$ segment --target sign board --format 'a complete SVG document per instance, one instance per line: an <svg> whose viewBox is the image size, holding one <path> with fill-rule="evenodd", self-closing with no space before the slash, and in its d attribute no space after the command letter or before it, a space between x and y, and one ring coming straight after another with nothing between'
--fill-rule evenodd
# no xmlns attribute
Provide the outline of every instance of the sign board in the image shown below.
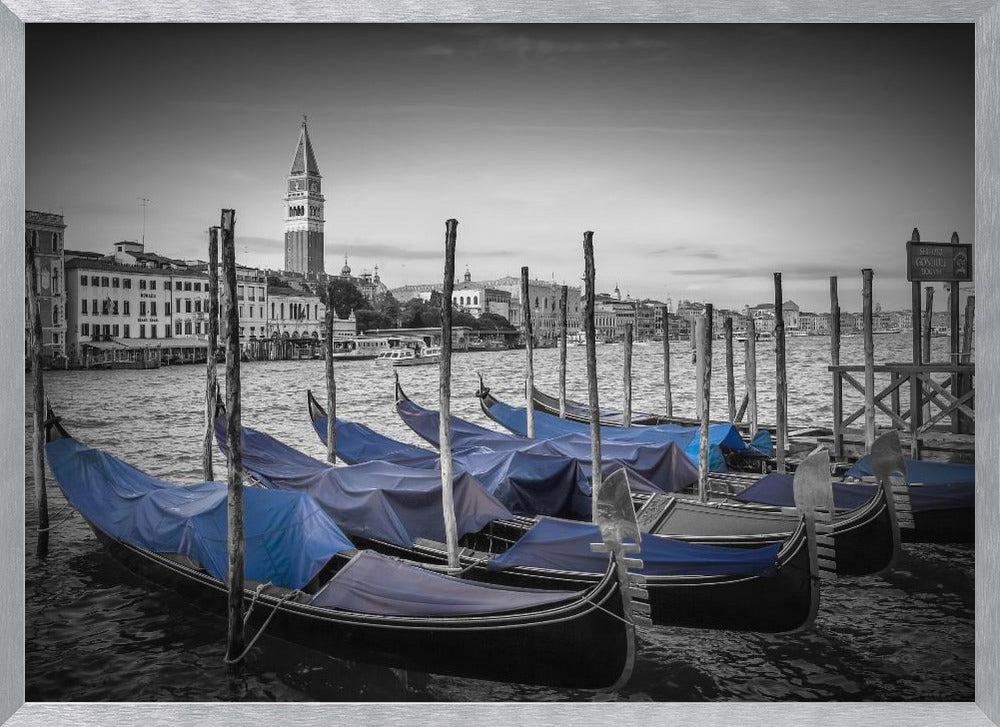
<svg viewBox="0 0 1000 727"><path fill-rule="evenodd" d="M972 280L972 244L927 243L907 241L907 280L911 282L959 282Z"/></svg>

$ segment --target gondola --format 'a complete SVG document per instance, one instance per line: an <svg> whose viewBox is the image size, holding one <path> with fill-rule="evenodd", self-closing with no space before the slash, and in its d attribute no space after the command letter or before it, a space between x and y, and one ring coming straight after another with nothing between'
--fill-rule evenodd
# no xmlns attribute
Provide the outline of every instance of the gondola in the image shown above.
<svg viewBox="0 0 1000 727"><path fill-rule="evenodd" d="M911 518L900 517L902 542L937 543L968 543L974 541L975 469L973 465L903 459L893 452L894 467L899 469L900 478L905 478L906 486L898 486L897 504L910 514ZM841 510L847 510L870 498L876 487L873 466L877 451L870 455L865 455L848 470L843 481L834 481L832 485L835 507ZM732 498L741 502L788 506L792 504L791 476L772 472Z"/></svg>
<svg viewBox="0 0 1000 727"><path fill-rule="evenodd" d="M709 426L710 470L719 471L730 469L759 472L774 458L770 435L762 431L758 439L748 444L732 423L716 423ZM664 424L652 426L626 426L601 424L601 442L640 445L664 445L675 443L696 463L699 452L699 426ZM517 436L526 437L527 417L525 408L509 406L496 398L480 377L480 388L476 395L479 399L483 413L489 418ZM572 435L590 437L589 423L562 418L542 411L534 411L534 436L539 439L551 439Z"/></svg>
<svg viewBox="0 0 1000 727"><path fill-rule="evenodd" d="M781 542L797 526L798 514L785 507L729 501L703 503L683 493L636 495L637 516L643 532L667 535L689 541L713 544L728 544L734 541L761 544ZM890 482L885 482L874 490L866 501L851 509L837 513L834 522L834 537L837 549L836 569L837 575L864 575L881 572L893 566L900 552L900 533ZM500 447L532 446L532 440L490 431L452 415L453 447L487 445L493 437ZM408 398L397 384L397 412L405 423L430 442L436 444L438 413L421 407ZM589 452L589 436L572 435L548 441ZM644 446L620 442L609 442L610 446ZM497 400L490 394L486 395L493 403Z"/></svg>
<svg viewBox="0 0 1000 727"><path fill-rule="evenodd" d="M473 678L575 688L611 688L626 682L633 666L635 632L625 584L632 584L615 560L582 591L547 591L511 588L461 580L367 550L359 550L307 494L244 488L247 587L244 593L248 634L266 627L269 635L338 656L401 668ZM227 486L212 481L182 488L156 479L106 453L87 446L70 436L50 411L46 422L47 458L66 500L83 516L107 551L133 572L207 610L225 613Z"/></svg>
<svg viewBox="0 0 1000 727"><path fill-rule="evenodd" d="M646 567L641 571L648 589L652 622L665 625L770 632L798 631L811 625L819 605L818 564L810 562L807 527L801 518L785 537L768 540L736 537L711 544L717 547L654 535L645 535L639 555ZM513 585L548 588L581 587L596 578L596 563L585 545L595 526L553 518L512 517L497 519L478 531L459 522L459 530L463 533L461 559L470 576ZM330 468L260 432L244 427L243 444L244 463L253 477L266 486L293 489L308 483L311 488L338 489L350 468ZM419 460L408 444L396 449L388 443L374 450L363 426L337 420L337 441L355 454L365 451L391 462L396 455L402 461L435 468L438 461ZM411 544L393 542L389 533L369 546L380 550L441 563L445 558L444 544L433 538L415 538ZM309 412L318 435L325 437L327 416L320 404L309 395ZM216 432L222 433L223 422L217 421ZM369 518L365 535L372 536ZM351 440L361 436L361 447ZM335 505L330 515L338 519ZM405 520L405 513L394 519Z"/></svg>
<svg viewBox="0 0 1000 727"><path fill-rule="evenodd" d="M633 410L629 426L655 426L669 424L688 426L700 426L700 421L694 418L662 415L644 411ZM555 416L560 416L559 398L533 388L533 401L536 411L542 411ZM565 419L590 424L589 404L566 398ZM623 412L612 408L599 407L599 417L601 425L622 427L626 425ZM790 436L814 437L832 435L832 430L827 427L802 427L790 432ZM763 445L764 441L763 431L773 436L774 425L759 425L758 442ZM744 422L731 422L742 434L749 431L750 425ZM712 424L726 424L727 422L720 420L712 420Z"/></svg>

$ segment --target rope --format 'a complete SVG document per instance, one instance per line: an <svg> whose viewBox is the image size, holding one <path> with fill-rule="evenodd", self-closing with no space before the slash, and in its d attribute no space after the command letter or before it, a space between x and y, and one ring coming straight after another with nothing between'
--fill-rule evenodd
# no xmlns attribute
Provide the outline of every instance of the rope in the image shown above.
<svg viewBox="0 0 1000 727"><path fill-rule="evenodd" d="M69 504L66 504L56 513L59 514L64 511L69 511L66 515L56 522L50 522L49 526L42 528L38 528L37 532L41 533L50 531L59 525L73 517L75 512Z"/></svg>
<svg viewBox="0 0 1000 727"><path fill-rule="evenodd" d="M632 621L621 617L591 600L587 595L583 595L581 599L590 604L599 610L629 626L636 627L638 626Z"/></svg>
<svg viewBox="0 0 1000 727"><path fill-rule="evenodd" d="M223 658L223 662L229 665L238 663L243 660L263 633L273 618L281 604L290 598L301 593L300 589L295 589L282 596L275 604L271 612L258 631L249 642L243 652L234 658L230 658L227 653ZM259 586L256 591L250 607L251 611L261 591L269 584L266 583ZM244 626L250 614L249 610L244 618Z"/></svg>

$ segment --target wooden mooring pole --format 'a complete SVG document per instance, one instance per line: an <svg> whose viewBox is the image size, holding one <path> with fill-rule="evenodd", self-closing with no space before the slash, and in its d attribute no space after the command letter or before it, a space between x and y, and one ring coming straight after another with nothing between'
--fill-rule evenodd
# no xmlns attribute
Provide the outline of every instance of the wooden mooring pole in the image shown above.
<svg viewBox="0 0 1000 727"><path fill-rule="evenodd" d="M830 318L831 346L830 350L831 360L831 366L836 367L840 366L841 340L841 310L839 304L838 281L837 276L830 276L830 290L831 308ZM835 457L843 457L843 433L842 429L843 413L843 379L839 372L834 372L832 380L833 392L833 451Z"/></svg>
<svg viewBox="0 0 1000 727"><path fill-rule="evenodd" d="M736 422L736 401L734 367L733 332L733 320L731 316L726 316L724 320L727 394L728 412L729 417L727 421Z"/></svg>
<svg viewBox="0 0 1000 727"><path fill-rule="evenodd" d="M933 332L932 327L934 291L933 286L925 286L925 309L923 313L922 352L921 359L923 364L931 363L932 357L932 336Z"/></svg>
<svg viewBox="0 0 1000 727"><path fill-rule="evenodd" d="M583 238L585 265L584 281L585 287L584 318L590 422L592 486L592 519L596 516L597 496L602 480L602 469L598 389L597 380L595 313L595 270L593 244L593 232L586 231Z"/></svg>
<svg viewBox="0 0 1000 727"><path fill-rule="evenodd" d="M628 321L625 325L623 343L623 393L624 397L623 418L623 426L631 426L632 416L632 364L633 342L633 324Z"/></svg>
<svg viewBox="0 0 1000 727"><path fill-rule="evenodd" d="M699 456L699 500L706 503L708 499L710 405L711 397L712 356L713 340L713 316L714 312L712 304L706 304L702 334L699 338L699 366L702 376L702 391Z"/></svg>
<svg viewBox="0 0 1000 727"><path fill-rule="evenodd" d="M967 365L972 362L972 350L974 330L975 296L970 294L966 299L964 317L962 353L960 364ZM960 391L963 395L969 391L973 385L973 379L970 373L958 378L961 383ZM963 422L962 433L973 433L973 421L963 414ZM972 402L968 405L972 408Z"/></svg>
<svg viewBox="0 0 1000 727"><path fill-rule="evenodd" d="M745 349L745 369L748 413L751 441L758 433L758 412L756 366L756 332L754 319L748 315L747 322Z"/></svg>
<svg viewBox="0 0 1000 727"><path fill-rule="evenodd" d="M956 281L949 284L950 351L949 362L954 365L960 364L961 360L960 298L960 284ZM951 415L952 432L959 433L961 429L961 413L956 409ZM955 373L952 377L952 393L958 397L961 387L959 374ZM952 232L950 242L955 245L959 244L959 236L956 230Z"/></svg>
<svg viewBox="0 0 1000 727"><path fill-rule="evenodd" d="M863 323L865 379L865 434L866 452L870 453L875 441L875 393L874 370L873 308L873 270L865 267L862 271L863 281Z"/></svg>
<svg viewBox="0 0 1000 727"><path fill-rule="evenodd" d="M28 242L26 249L25 279L28 304L30 356L32 383L32 471L36 509L36 553L43 557L47 554L49 535L49 516L48 511L45 466L45 420L47 415L42 368L43 350L43 332L38 294L38 281L35 242Z"/></svg>
<svg viewBox="0 0 1000 727"><path fill-rule="evenodd" d="M567 362L567 337L568 333L567 310L568 286L564 285L560 289L559 314L560 319L559 358L559 416L564 419L566 415L566 384Z"/></svg>
<svg viewBox="0 0 1000 727"><path fill-rule="evenodd" d="M785 472L785 454L787 443L787 376L785 352L785 330L783 316L782 275L779 271L774 276L775 302L775 327L774 331L775 347L776 387L776 468L778 472Z"/></svg>
<svg viewBox="0 0 1000 727"><path fill-rule="evenodd" d="M334 348L333 338L335 310L332 304L334 289L332 280L327 287L327 305L325 319L324 358L327 394L327 461L332 465L336 465L337 450L336 441L336 387L333 352Z"/></svg>
<svg viewBox="0 0 1000 727"><path fill-rule="evenodd" d="M217 355L219 331L219 245L220 227L213 227L209 229L208 262L208 293L206 365L206 425L203 443L203 476L206 481L214 481L213 455L214 441L214 425L218 392L217 365Z"/></svg>
<svg viewBox="0 0 1000 727"><path fill-rule="evenodd" d="M918 459L920 454L920 439L918 433L922 418L922 411L921 402L923 395L922 384L915 369L910 378L910 425L912 433L910 455L912 459ZM915 280L911 285L911 309L912 353L912 363L914 367L921 366L921 315L920 282ZM920 231L915 227L911 234L911 242L920 243Z"/></svg>
<svg viewBox="0 0 1000 727"><path fill-rule="evenodd" d="M225 286L226 407L228 418L227 429L228 507L228 572L227 576L228 598L228 621L227 662L238 662L244 651L244 631L243 604L245 569L245 551L242 467L241 406L239 318L238 311L234 236L235 210L223 209L221 216L221 250L223 282Z"/></svg>
<svg viewBox="0 0 1000 727"><path fill-rule="evenodd" d="M668 418L673 418L673 410L670 369L670 354L669 325L670 313L668 308L664 305L663 310L662 333L663 331L663 374L665 393L665 411Z"/></svg>
<svg viewBox="0 0 1000 727"><path fill-rule="evenodd" d="M533 400L534 388L533 365L533 333L530 302L529 297L529 269L526 265L521 270L521 288L522 310L524 325L524 332L526 348L526 381L525 385L526 407L526 434L528 438L534 438L534 405Z"/></svg>
<svg viewBox="0 0 1000 727"><path fill-rule="evenodd" d="M440 395L439 410L439 447L442 484L442 500L448 561L450 569L459 570L457 524L454 506L453 485L452 432L450 413L452 337L452 295L454 287L455 254L458 221L450 218L446 223L444 276L441 301L441 349L439 361L439 391ZM522 268L522 275L526 276L527 268ZM529 406L531 398L529 393Z"/></svg>

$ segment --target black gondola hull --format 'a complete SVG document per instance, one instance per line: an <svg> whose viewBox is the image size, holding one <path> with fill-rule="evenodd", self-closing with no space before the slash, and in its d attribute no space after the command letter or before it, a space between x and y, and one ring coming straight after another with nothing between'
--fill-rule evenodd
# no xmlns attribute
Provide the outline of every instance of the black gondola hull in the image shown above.
<svg viewBox="0 0 1000 727"><path fill-rule="evenodd" d="M622 623L623 607L616 575L612 574L590 596L559 615L543 617L534 612L506 620L503 625L476 624L472 619L454 619L434 624L411 619L396 619L328 611L289 601L280 605L265 634L339 657L405 669L471 678L569 688L596 689L610 687L630 671L634 654L630 635ZM119 563L155 586L173 591L202 609L224 616L228 605L225 585L201 572L116 540L92 526L100 542ZM261 597L252 612L245 633L256 634L272 611L276 598ZM243 607L249 608L254 592L247 590ZM226 626L220 621L219 630L221 645Z"/></svg>

